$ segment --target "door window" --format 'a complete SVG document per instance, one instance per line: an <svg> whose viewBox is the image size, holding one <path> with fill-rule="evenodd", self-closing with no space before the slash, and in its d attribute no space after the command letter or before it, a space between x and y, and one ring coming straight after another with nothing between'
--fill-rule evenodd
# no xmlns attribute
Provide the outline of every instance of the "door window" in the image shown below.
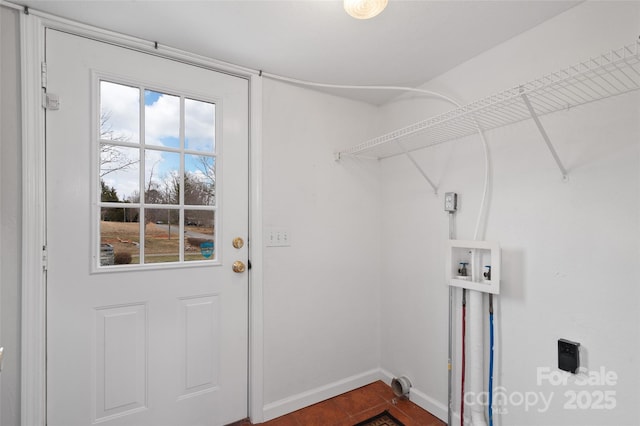
<svg viewBox="0 0 640 426"><path fill-rule="evenodd" d="M214 102L197 99L180 94L112 81L99 80L99 194L98 198L99 214L97 218L99 233L99 269L120 268L124 265L175 264L213 263L218 259L216 247L216 229L218 213L216 170L216 106Z"/></svg>

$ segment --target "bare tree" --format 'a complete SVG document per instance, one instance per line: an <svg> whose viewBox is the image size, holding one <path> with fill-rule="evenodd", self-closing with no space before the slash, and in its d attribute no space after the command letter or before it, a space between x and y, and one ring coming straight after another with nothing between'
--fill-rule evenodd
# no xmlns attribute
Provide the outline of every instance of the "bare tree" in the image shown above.
<svg viewBox="0 0 640 426"><path fill-rule="evenodd" d="M127 169L133 165L139 163L139 160L129 158L125 153L120 146L103 142L105 140L117 142L128 142L131 136L121 135L114 132L110 123L111 112L102 112L100 118L100 176L101 178L110 173Z"/></svg>
<svg viewBox="0 0 640 426"><path fill-rule="evenodd" d="M200 172L215 185L216 178L215 175L215 164L212 157L201 155L203 156L198 156L198 163L199 163L197 167Z"/></svg>
<svg viewBox="0 0 640 426"><path fill-rule="evenodd" d="M155 170L159 162L159 160L153 164L150 171L147 185L144 192L144 201L145 205L150 204L164 204L166 197L166 191L162 189L160 183L154 180ZM163 220L163 216L159 214L159 210L147 207L144 217L145 231L146 233L146 228L149 223Z"/></svg>

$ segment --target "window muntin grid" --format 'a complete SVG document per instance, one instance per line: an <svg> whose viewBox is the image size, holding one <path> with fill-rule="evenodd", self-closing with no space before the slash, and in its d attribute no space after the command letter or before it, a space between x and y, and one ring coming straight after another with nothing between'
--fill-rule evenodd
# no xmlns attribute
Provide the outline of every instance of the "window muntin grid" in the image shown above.
<svg viewBox="0 0 640 426"><path fill-rule="evenodd" d="M112 269L128 265L179 264L215 263L219 258L215 243L219 205L216 195L216 167L218 159L216 152L216 103L178 94L114 81L100 80L98 89L99 97L99 178L98 189L99 269Z"/></svg>

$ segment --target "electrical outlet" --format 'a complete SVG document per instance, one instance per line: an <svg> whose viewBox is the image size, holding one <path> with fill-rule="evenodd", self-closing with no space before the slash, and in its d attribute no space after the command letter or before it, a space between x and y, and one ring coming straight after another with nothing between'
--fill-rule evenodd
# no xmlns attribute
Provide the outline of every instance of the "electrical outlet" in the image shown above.
<svg viewBox="0 0 640 426"><path fill-rule="evenodd" d="M581 343L574 342L564 339L558 339L558 369L566 371L575 374L577 373L580 365L579 348Z"/></svg>
<svg viewBox="0 0 640 426"><path fill-rule="evenodd" d="M444 210L451 213L456 211L457 209L457 193L451 192L446 192L445 195L444 202L445 200Z"/></svg>
<svg viewBox="0 0 640 426"><path fill-rule="evenodd" d="M290 240L290 235L288 229L278 228L267 229L266 236L266 247L287 247L291 245Z"/></svg>

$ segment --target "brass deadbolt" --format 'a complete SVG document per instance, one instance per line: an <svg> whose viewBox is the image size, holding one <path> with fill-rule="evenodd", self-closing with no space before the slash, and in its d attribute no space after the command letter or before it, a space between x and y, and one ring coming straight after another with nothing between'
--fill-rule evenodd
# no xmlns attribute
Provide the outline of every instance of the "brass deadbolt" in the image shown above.
<svg viewBox="0 0 640 426"><path fill-rule="evenodd" d="M239 249L243 247L244 245L244 240L240 237L238 237L233 240L232 244L234 248Z"/></svg>

